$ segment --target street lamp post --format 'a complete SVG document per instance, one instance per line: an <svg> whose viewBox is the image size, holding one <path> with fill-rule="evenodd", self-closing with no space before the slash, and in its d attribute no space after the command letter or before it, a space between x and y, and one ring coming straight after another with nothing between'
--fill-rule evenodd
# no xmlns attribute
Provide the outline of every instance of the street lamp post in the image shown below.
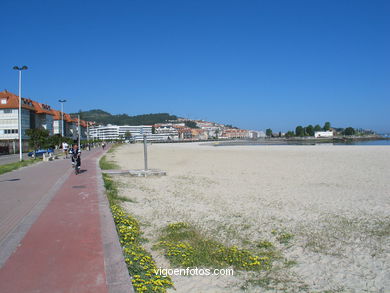
<svg viewBox="0 0 390 293"><path fill-rule="evenodd" d="M22 70L27 70L28 68L27 66L17 67L19 66L14 66L13 68L14 70L18 70L19 74L19 102L18 121L18 127L19 145L19 160L21 161L23 160L22 155L22 132L21 105L21 84L22 74Z"/></svg>
<svg viewBox="0 0 390 293"><path fill-rule="evenodd" d="M61 131L62 137L64 137L64 124L63 109L63 104L67 101L64 99L60 99L59 101L61 104L61 118L62 122Z"/></svg>
<svg viewBox="0 0 390 293"><path fill-rule="evenodd" d="M80 151L81 147L81 136L80 121L80 115L78 115L78 148Z"/></svg>

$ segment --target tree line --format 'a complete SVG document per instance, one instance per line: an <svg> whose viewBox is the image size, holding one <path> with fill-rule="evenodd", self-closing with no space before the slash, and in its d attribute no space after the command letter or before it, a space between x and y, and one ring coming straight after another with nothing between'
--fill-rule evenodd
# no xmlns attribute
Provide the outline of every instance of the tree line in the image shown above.
<svg viewBox="0 0 390 293"><path fill-rule="evenodd" d="M74 113L69 115L80 115L80 119L90 121L94 121L100 124L104 124L105 125L109 124L118 125L151 125L155 124L162 123L173 120L177 120L177 116L166 113L142 114L143 115L130 116L126 114L121 114L113 115L109 113L102 110L81 111L81 109L78 113Z"/></svg>
<svg viewBox="0 0 390 293"><path fill-rule="evenodd" d="M299 125L295 128L295 132L290 130L285 135L285 137L297 137L314 136L315 132L322 131L328 131L332 130L331 123L326 121L322 127L318 124L314 126L310 124L311 125L303 126ZM357 134L355 129L351 127L348 127L344 129L341 129L340 133L344 135L353 135ZM273 129L268 128L267 130L266 128L266 136L268 137L277 136L281 137L282 136L281 132L275 135L272 130Z"/></svg>

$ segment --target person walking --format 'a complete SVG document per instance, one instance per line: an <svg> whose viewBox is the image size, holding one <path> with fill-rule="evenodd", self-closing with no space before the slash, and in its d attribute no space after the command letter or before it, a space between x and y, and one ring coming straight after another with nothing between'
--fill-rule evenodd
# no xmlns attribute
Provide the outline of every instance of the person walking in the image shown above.
<svg viewBox="0 0 390 293"><path fill-rule="evenodd" d="M62 148L65 155L65 159L69 158L68 157L68 150L69 146L68 143L64 141L62 144Z"/></svg>

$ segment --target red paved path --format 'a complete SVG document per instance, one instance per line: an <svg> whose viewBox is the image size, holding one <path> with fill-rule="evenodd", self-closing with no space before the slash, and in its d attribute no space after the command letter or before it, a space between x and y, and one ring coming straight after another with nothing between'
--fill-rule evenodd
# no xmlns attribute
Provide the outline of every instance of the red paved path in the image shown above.
<svg viewBox="0 0 390 293"><path fill-rule="evenodd" d="M10 256L5 264L0 270L0 292L4 293L33 292L47 293L96 292L108 292L104 264L104 253L101 235L100 214L99 216L98 184L96 174L96 159L102 152L96 151L83 160L81 169L86 171L78 175L72 173L58 191L55 196L41 214L24 237L16 251Z"/></svg>

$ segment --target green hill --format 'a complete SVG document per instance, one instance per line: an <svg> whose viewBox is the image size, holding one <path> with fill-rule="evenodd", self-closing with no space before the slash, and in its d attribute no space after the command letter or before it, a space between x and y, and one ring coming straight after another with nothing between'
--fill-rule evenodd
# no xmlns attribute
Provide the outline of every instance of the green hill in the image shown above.
<svg viewBox="0 0 390 293"><path fill-rule="evenodd" d="M95 110L84 111L80 111L76 113L69 114L73 117L79 115L80 115L80 119L88 121L94 121L100 124L107 125L105 124L122 125L149 125L166 122L170 120L177 120L177 116L166 113L145 114L133 116L130 116L126 114L121 114L113 115L109 113L99 109L93 109Z"/></svg>

